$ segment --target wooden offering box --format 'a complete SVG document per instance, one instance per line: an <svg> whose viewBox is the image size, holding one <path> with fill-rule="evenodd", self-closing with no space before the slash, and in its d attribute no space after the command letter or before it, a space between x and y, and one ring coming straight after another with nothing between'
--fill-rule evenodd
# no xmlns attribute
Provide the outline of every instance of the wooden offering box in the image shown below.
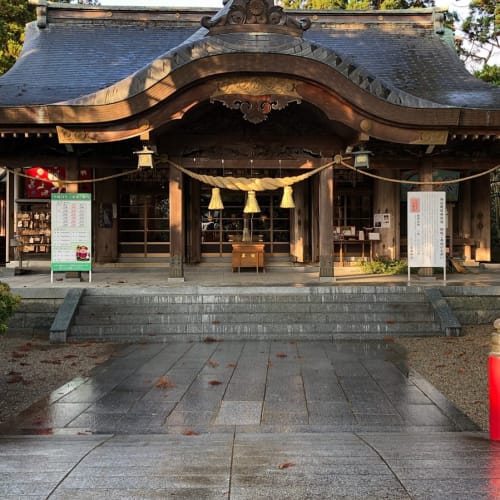
<svg viewBox="0 0 500 500"><path fill-rule="evenodd" d="M241 267L254 267L258 273L260 267L264 271L264 243L234 243L232 246L232 268L233 272L237 268L239 272Z"/></svg>

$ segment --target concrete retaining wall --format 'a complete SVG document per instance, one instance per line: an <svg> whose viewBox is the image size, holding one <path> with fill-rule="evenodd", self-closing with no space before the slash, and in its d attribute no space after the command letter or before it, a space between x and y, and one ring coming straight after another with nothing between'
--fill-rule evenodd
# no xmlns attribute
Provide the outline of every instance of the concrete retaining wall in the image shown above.
<svg viewBox="0 0 500 500"><path fill-rule="evenodd" d="M29 289L24 288L18 289L12 288L12 293L21 297L22 299L21 303L17 310L8 322L8 332L14 334L20 334L29 336L36 335L49 336L50 329L58 310L63 301L67 291L66 289L35 288Z"/></svg>
<svg viewBox="0 0 500 500"><path fill-rule="evenodd" d="M500 318L500 287L496 286L450 286L441 289L442 294L462 325L489 324L491 326L495 319Z"/></svg>

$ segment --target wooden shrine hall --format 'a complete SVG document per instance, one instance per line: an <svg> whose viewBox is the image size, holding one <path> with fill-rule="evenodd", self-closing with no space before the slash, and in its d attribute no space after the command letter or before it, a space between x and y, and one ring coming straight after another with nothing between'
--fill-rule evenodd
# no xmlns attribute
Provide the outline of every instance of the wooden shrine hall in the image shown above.
<svg viewBox="0 0 500 500"><path fill-rule="evenodd" d="M30 264L50 261L50 194L63 191L92 193L92 261L96 263L168 262L170 279L184 279L184 263L230 262L235 245L239 250L237 264L259 268L274 260L319 264L321 279L332 278L342 250L342 263L376 257L395 259L406 256L406 198L408 190L446 190L448 252L467 261L491 261L490 192L489 172L500 164L500 90L469 75L456 53L452 34L444 25L446 11L438 8L389 11L285 11L270 0L229 0L221 9L106 7L64 4L35 0L37 19L27 26L23 52L14 66L0 78L0 164L6 171L0 190L2 253L7 264L21 257ZM241 244L256 246L263 256L247 261Z"/></svg>

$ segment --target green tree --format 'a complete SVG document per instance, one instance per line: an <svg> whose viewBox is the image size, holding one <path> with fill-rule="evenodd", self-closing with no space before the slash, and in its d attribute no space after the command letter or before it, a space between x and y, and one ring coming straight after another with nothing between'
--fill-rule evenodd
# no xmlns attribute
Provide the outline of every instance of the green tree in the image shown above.
<svg viewBox="0 0 500 500"><path fill-rule="evenodd" d="M485 64L482 69L474 72L474 75L482 80L495 85L500 86L500 66L496 65L491 65Z"/></svg>
<svg viewBox="0 0 500 500"><path fill-rule="evenodd" d="M34 8L28 4L28 0L0 0L0 12L2 13L0 17L0 74L8 70L14 63L21 51L24 37L25 24L33 19L35 15Z"/></svg>
<svg viewBox="0 0 500 500"><path fill-rule="evenodd" d="M497 0L471 0L469 14L462 24L461 29L464 34L464 38L459 40L458 47L460 53L466 64L468 63L479 68L487 65L496 54L500 54L500 7Z"/></svg>
<svg viewBox="0 0 500 500"><path fill-rule="evenodd" d="M372 9L380 9L384 10L395 9L402 9L422 7L430 7L435 5L435 0L284 0L282 5L286 8L290 8L299 9L297 8L318 10L329 9L363 10Z"/></svg>

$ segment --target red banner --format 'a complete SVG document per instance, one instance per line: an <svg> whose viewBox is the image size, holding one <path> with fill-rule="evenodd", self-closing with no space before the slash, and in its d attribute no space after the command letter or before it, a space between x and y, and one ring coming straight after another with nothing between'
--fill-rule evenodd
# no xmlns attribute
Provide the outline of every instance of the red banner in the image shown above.
<svg viewBox="0 0 500 500"><path fill-rule="evenodd" d="M31 178L26 178L25 185L25 198L50 198L51 193L65 192L66 190L59 181L65 179L66 170L65 167L48 167L37 166L24 169L24 174L29 175Z"/></svg>

